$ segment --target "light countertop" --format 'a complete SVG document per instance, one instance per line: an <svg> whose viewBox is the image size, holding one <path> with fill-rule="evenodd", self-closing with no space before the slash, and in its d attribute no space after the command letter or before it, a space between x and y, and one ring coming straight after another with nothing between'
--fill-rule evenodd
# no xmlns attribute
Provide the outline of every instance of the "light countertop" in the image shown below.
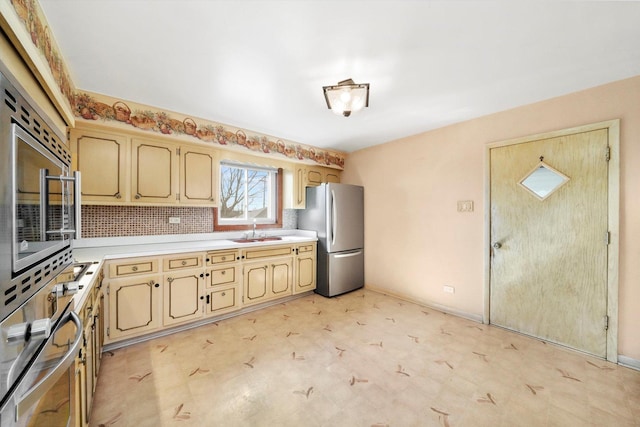
<svg viewBox="0 0 640 427"><path fill-rule="evenodd" d="M280 236L281 240L245 243L235 242L231 239L239 239L244 237L244 233L235 232L186 235L142 236L138 237L106 238L80 239L74 241L73 254L77 262L100 261L107 259L147 256L154 256L179 253L225 249L276 245L317 241L316 232L303 230L281 230L277 232L258 233L267 237Z"/></svg>

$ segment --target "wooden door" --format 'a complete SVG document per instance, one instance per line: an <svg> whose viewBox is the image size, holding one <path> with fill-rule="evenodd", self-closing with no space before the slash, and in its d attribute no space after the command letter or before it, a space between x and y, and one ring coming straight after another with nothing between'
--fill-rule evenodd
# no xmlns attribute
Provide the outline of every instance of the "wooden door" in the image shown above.
<svg viewBox="0 0 640 427"><path fill-rule="evenodd" d="M164 305L163 324L166 326L197 319L203 315L203 303L201 298L203 295L203 284L204 278L200 277L203 271L199 269L172 273L164 276L163 284L164 292Z"/></svg>
<svg viewBox="0 0 640 427"><path fill-rule="evenodd" d="M177 159L177 147L148 140L132 139L132 188L133 202L164 203L177 203L178 164Z"/></svg>
<svg viewBox="0 0 640 427"><path fill-rule="evenodd" d="M216 200L217 184L217 163L214 150L192 147L182 147L180 154L180 204L214 205Z"/></svg>
<svg viewBox="0 0 640 427"><path fill-rule="evenodd" d="M71 136L72 140L72 147L75 155L76 169L82 173L82 202L106 202L121 203L127 199L125 184L126 180L126 162L128 147L128 139L124 136L91 131L72 130Z"/></svg>
<svg viewBox="0 0 640 427"><path fill-rule="evenodd" d="M607 128L492 148L490 152L490 208L491 222L490 235L492 247L490 271L490 322L494 324L603 357L607 354L606 318L607 314L608 158L608 137ZM531 173L539 169L542 161L546 171L554 169L567 177L567 181L544 197L537 196L520 183Z"/></svg>

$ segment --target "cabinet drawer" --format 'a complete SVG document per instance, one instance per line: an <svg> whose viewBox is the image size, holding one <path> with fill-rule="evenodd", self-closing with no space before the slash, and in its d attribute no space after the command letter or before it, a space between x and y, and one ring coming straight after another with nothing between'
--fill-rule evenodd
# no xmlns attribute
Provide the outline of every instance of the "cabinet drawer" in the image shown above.
<svg viewBox="0 0 640 427"><path fill-rule="evenodd" d="M210 299L208 309L209 313L215 313L223 311L229 311L234 308L238 306L238 289L235 285L231 287L226 287L212 291L210 291Z"/></svg>
<svg viewBox="0 0 640 427"><path fill-rule="evenodd" d="M289 246L281 246L277 247L271 247L263 248L249 249L244 251L245 258L248 260L258 259L267 257L271 257L284 256L291 255L294 250Z"/></svg>
<svg viewBox="0 0 640 427"><path fill-rule="evenodd" d="M134 276L134 275L154 273L158 271L158 259L134 259L130 261L119 261L109 265L109 274L110 278Z"/></svg>
<svg viewBox="0 0 640 427"><path fill-rule="evenodd" d="M237 272L237 266L228 266L230 267L222 268L212 269L210 273L211 275L211 286L222 285L236 282Z"/></svg>
<svg viewBox="0 0 640 427"><path fill-rule="evenodd" d="M174 270L188 268L197 268L202 266L202 256L199 254L184 254L183 256L166 258L163 261L163 267L164 271Z"/></svg>
<svg viewBox="0 0 640 427"><path fill-rule="evenodd" d="M315 244L311 244L307 245L302 245L298 247L298 254L309 253L313 252L315 248Z"/></svg>
<svg viewBox="0 0 640 427"><path fill-rule="evenodd" d="M239 254L239 250L229 250L227 251L209 252L206 257L207 259L207 265L216 265L226 263L236 262L238 258Z"/></svg>

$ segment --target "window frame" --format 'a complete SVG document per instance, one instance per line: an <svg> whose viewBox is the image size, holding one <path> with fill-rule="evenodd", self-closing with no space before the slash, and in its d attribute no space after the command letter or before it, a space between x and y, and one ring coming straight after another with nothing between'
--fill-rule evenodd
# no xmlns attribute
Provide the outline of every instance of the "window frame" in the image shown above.
<svg viewBox="0 0 640 427"><path fill-rule="evenodd" d="M219 188L221 194L222 182L222 170L224 166L233 167L247 170L258 170L267 171L274 174L273 179L272 188L273 194L271 198L273 205L273 213L274 217L269 219L256 219L256 229L282 228L283 202L283 169L265 166L261 166L256 164L230 161L220 161L219 176ZM227 231L246 230L253 227L254 222L253 218L249 218L240 220L234 219L220 219L220 205L214 209L213 215L214 221L214 231Z"/></svg>

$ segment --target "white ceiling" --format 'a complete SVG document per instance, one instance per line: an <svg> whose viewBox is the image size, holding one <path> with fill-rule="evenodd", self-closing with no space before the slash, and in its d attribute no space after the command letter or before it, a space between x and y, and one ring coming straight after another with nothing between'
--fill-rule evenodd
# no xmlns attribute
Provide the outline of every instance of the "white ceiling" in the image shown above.
<svg viewBox="0 0 640 427"><path fill-rule="evenodd" d="M450 124L640 74L640 2L427 1L409 0L379 1L161 0L39 0L78 88L166 109L307 144L348 152ZM348 78L371 85L370 107L347 118L335 115L326 106L321 88Z"/></svg>

